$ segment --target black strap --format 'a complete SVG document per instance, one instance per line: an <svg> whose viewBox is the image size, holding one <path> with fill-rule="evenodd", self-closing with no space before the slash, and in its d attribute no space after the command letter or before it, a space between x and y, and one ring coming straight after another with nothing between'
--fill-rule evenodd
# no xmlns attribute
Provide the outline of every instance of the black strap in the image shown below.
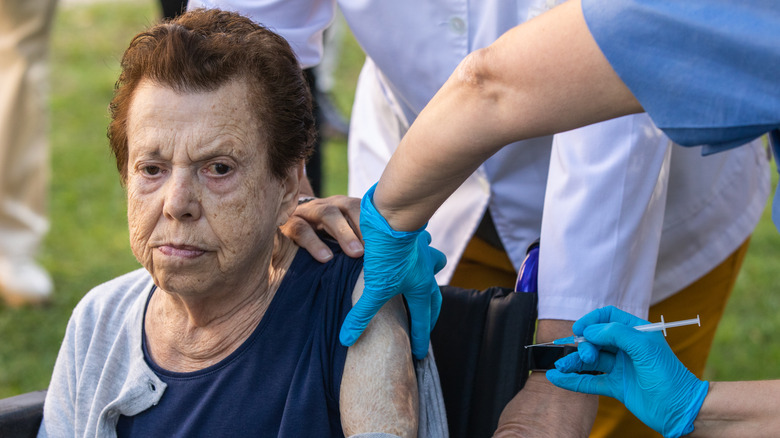
<svg viewBox="0 0 780 438"><path fill-rule="evenodd" d="M497 425L500 414L504 407L522 388L528 376L528 352L524 347L533 342L536 318L537 293L515 293L511 289L495 287L483 291L446 286L441 286L443 301L440 316L431 336L431 340L438 367L451 438L471 438L492 437Z"/></svg>

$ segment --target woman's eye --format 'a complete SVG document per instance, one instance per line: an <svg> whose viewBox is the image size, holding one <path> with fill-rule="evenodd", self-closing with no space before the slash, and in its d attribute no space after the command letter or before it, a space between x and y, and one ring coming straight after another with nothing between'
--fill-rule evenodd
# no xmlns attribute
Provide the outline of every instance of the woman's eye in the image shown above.
<svg viewBox="0 0 780 438"><path fill-rule="evenodd" d="M161 169L157 166L146 166L142 168L143 173L144 173L149 176L154 176L158 175L161 171Z"/></svg>
<svg viewBox="0 0 780 438"><path fill-rule="evenodd" d="M215 174L218 175L224 175L230 172L232 169L230 166L222 163L214 163L209 166L210 171Z"/></svg>

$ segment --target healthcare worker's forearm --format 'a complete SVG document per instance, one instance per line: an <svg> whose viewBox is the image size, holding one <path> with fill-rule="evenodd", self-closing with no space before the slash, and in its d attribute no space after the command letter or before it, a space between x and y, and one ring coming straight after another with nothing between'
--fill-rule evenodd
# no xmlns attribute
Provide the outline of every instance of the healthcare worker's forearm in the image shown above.
<svg viewBox="0 0 780 438"><path fill-rule="evenodd" d="M777 437L780 430L780 380L767 381L725 382L711 382L707 396L694 423L694 431L689 437Z"/></svg>
<svg viewBox="0 0 780 438"><path fill-rule="evenodd" d="M532 372L529 377L523 389L510 402L502 412L494 438L508 438L512 437L537 438L559 437L576 438L587 438L592 427L598 405L598 396L570 392L553 386L541 372Z"/></svg>
<svg viewBox="0 0 780 438"><path fill-rule="evenodd" d="M591 36L583 17L579 1L570 1L509 31L490 46L468 55L415 121L387 166L374 196L375 205L394 229L409 231L421 227L440 205L485 159L510 142L554 133L623 115L642 111L641 106L612 69Z"/></svg>
<svg viewBox="0 0 780 438"><path fill-rule="evenodd" d="M598 405L598 396L575 393L556 387L549 382L543 372L532 372L524 387L510 402L502 412L495 438L523 436L531 438L536 437L587 437L593 425ZM536 342L546 342L571 335L573 321L555 320L539 320L537 331Z"/></svg>

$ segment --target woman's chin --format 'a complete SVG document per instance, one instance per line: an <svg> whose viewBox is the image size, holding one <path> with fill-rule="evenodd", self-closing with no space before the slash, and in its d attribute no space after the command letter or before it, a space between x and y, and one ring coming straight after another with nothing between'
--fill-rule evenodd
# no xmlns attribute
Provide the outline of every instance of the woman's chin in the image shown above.
<svg viewBox="0 0 780 438"><path fill-rule="evenodd" d="M169 275L155 276L154 280L156 285L162 290L168 293L176 295L183 298L192 297L201 297L213 294L212 288L215 283L207 278L200 278L191 276Z"/></svg>
<svg viewBox="0 0 780 438"><path fill-rule="evenodd" d="M202 295L211 291L214 285L219 283L218 279L219 275L214 273L213 267L202 264L194 263L176 263L172 265L155 261L154 267L151 273L155 283L158 287L167 292L184 296L193 296Z"/></svg>
<svg viewBox="0 0 780 438"><path fill-rule="evenodd" d="M147 270L151 271L167 272L172 274L191 275L196 275L203 272L210 272L214 270L213 264L216 263L215 257L209 257L214 253L205 252L201 252L197 254L185 253L186 254L164 252L156 248L152 255L151 266L146 266Z"/></svg>

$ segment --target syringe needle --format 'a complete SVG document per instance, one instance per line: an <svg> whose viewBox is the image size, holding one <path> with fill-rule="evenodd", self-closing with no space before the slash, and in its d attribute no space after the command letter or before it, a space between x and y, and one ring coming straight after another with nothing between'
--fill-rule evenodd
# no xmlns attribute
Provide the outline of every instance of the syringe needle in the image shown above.
<svg viewBox="0 0 780 438"><path fill-rule="evenodd" d="M560 338L550 342L542 343L531 345L526 346L525 348L547 345L557 345L574 344L585 341L585 338L581 336L568 336L570 337Z"/></svg>
<svg viewBox="0 0 780 438"><path fill-rule="evenodd" d="M555 343L555 341L550 341L552 342L538 343L540 344L526 345L525 348L527 348L539 346L554 345Z"/></svg>
<svg viewBox="0 0 780 438"><path fill-rule="evenodd" d="M661 318L661 322L651 323L635 326L633 328L639 331L647 332L656 331L663 331L666 337L666 329L669 328L696 324L701 326L699 315L697 317L692 319L669 322L664 321L663 315ZM525 348L548 345L554 345L573 344L585 341L585 338L581 336L570 336L568 337L560 338L550 342L540 343L526 346Z"/></svg>

